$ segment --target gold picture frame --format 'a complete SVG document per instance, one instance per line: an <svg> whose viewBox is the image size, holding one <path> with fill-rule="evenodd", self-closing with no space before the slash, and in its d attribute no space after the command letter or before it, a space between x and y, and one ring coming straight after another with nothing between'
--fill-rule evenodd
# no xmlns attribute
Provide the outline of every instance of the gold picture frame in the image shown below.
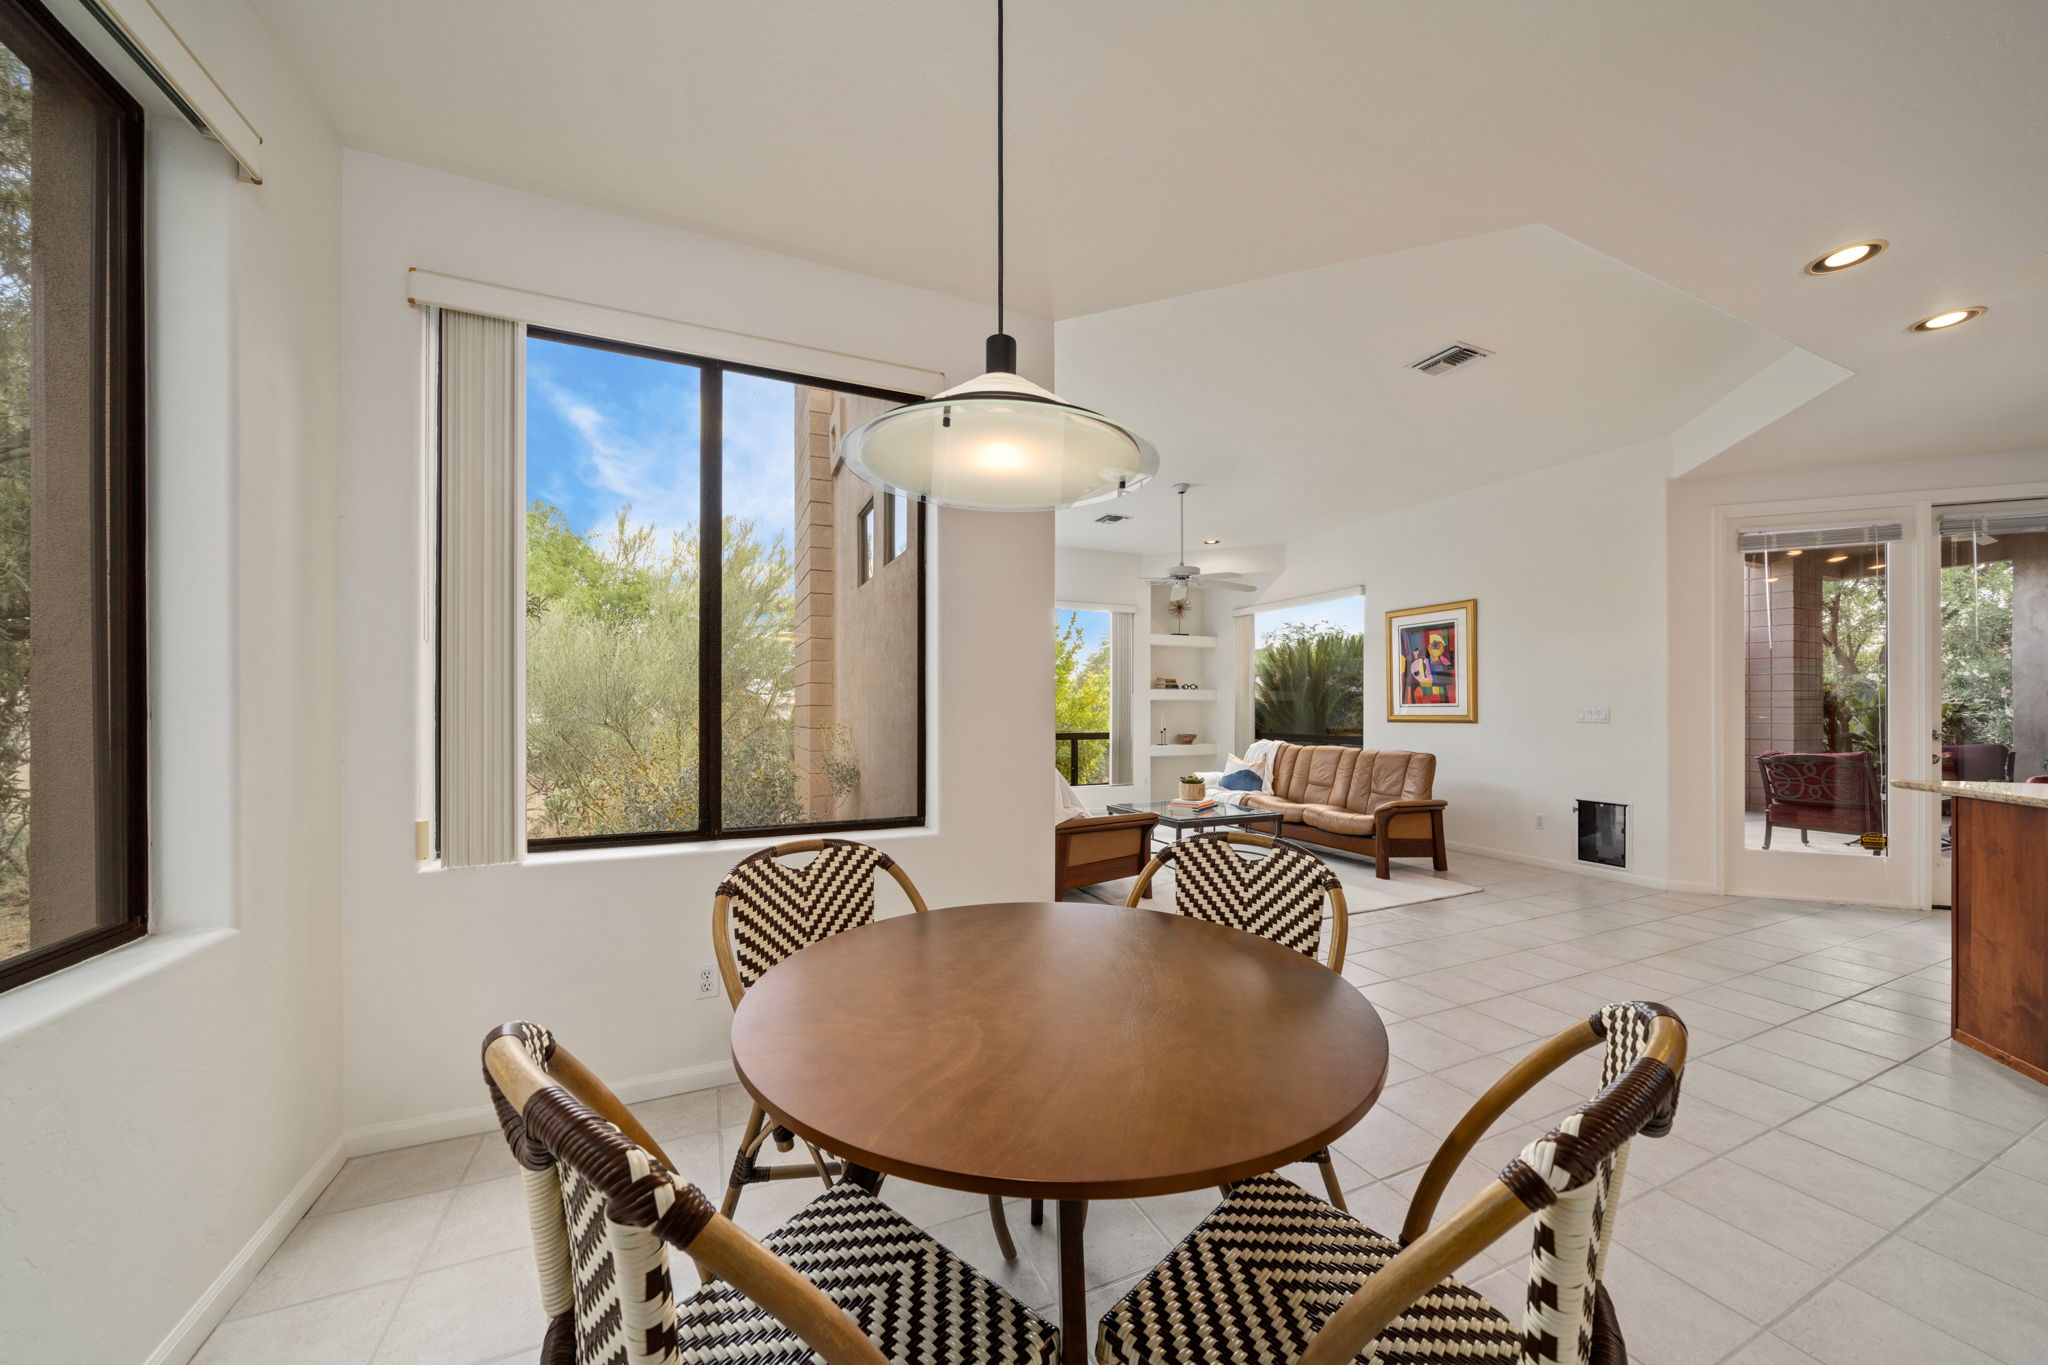
<svg viewBox="0 0 2048 1365"><path fill-rule="evenodd" d="M1386 612L1385 662L1386 718L1389 722L1472 723L1479 719L1477 694L1476 599L1464 600Z"/></svg>

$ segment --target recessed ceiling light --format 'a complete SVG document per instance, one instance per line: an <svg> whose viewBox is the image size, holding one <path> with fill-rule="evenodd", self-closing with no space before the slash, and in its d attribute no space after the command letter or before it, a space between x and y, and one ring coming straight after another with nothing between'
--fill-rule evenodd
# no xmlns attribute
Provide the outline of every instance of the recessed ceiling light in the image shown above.
<svg viewBox="0 0 2048 1365"><path fill-rule="evenodd" d="M1843 246L1811 261L1804 268L1805 273L1816 275L1835 273L1869 261L1884 250L1889 245L1884 239L1872 239Z"/></svg>
<svg viewBox="0 0 2048 1365"><path fill-rule="evenodd" d="M1911 332L1929 332L1945 330L1982 316L1989 310L1981 305L1946 311L1921 320L1907 329Z"/></svg>
<svg viewBox="0 0 2048 1365"><path fill-rule="evenodd" d="M1803 554L1803 550L1799 549L1790 549L1783 552L1788 557L1796 557Z"/></svg>
<svg viewBox="0 0 2048 1365"><path fill-rule="evenodd" d="M1220 544L1220 539L1205 539L1202 544L1209 545L1215 545Z"/></svg>
<svg viewBox="0 0 2048 1365"><path fill-rule="evenodd" d="M1838 563L1846 561L1850 556L1846 554L1842 554L1829 557L1827 563Z"/></svg>
<svg viewBox="0 0 2048 1365"><path fill-rule="evenodd" d="M1885 562L1879 561L1872 564L1870 568L1873 572L1887 567Z"/></svg>

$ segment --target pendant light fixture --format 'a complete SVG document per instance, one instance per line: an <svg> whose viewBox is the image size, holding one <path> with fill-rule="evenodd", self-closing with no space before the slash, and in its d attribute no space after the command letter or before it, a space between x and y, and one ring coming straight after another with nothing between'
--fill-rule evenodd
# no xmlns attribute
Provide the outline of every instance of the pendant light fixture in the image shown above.
<svg viewBox="0 0 2048 1365"><path fill-rule="evenodd" d="M1005 215L1004 2L996 0L997 333L986 339L986 373L926 400L892 409L854 428L840 441L839 454L860 478L883 489L937 505L982 510L1039 510L1070 507L1114 497L1149 480L1158 469L1157 452L1149 442L1115 420L1068 402L1017 374L1016 340L1005 333Z"/></svg>

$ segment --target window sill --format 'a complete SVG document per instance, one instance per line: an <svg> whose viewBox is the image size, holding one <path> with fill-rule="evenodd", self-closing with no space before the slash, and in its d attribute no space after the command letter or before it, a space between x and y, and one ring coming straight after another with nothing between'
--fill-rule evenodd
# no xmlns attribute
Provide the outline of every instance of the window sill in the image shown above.
<svg viewBox="0 0 2048 1365"><path fill-rule="evenodd" d="M807 838L836 838L885 846L898 840L934 837L938 831L930 824L864 830L825 830L813 835L791 830L771 835L738 837L716 840L683 840L527 851L518 865L548 866L694 855L713 855L734 861L760 849ZM438 861L421 865L421 870L446 871Z"/></svg>
<svg viewBox="0 0 2048 1365"><path fill-rule="evenodd" d="M167 934L152 934L0 994L0 1045L56 1022L72 1012L95 1003L133 983L235 937L237 930L218 928Z"/></svg>

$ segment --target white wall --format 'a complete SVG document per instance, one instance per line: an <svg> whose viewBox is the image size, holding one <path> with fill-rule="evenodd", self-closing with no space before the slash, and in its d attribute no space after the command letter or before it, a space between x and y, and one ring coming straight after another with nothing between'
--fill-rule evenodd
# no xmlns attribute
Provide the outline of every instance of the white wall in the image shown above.
<svg viewBox="0 0 2048 1365"><path fill-rule="evenodd" d="M1714 804L1717 770L1726 766L1716 725L1712 575L1727 564L1727 547L1714 544L1715 514L1720 507L1776 502L1847 498L1880 503L1961 494L1956 500L2014 495L2014 487L2048 482L2048 449L2011 453L1680 480L1670 485L1668 517L1671 749L1669 798L1672 827L1697 833L1672 844L1670 877L1683 885L1713 885L1721 872L1722 849Z"/></svg>
<svg viewBox="0 0 2048 1365"><path fill-rule="evenodd" d="M258 22L238 0L160 0L163 12L265 136L266 185L239 185L227 156L183 126L153 120L149 131L152 571L153 937L0 996L0 1357L60 1363L183 1360L340 1160L336 729L337 518L334 455L339 148Z"/></svg>
<svg viewBox="0 0 2048 1365"><path fill-rule="evenodd" d="M1624 448L1291 542L1283 571L1259 600L1296 598L1362 582L1367 592L1365 747L1433 752L1439 758L1435 794L1449 802L1445 830L1451 847L1575 867L1574 799L1589 798L1630 804L1630 874L1660 882L1667 869L1664 489L1669 443L1659 440ZM1386 722L1384 611L1476 598L1479 722L1471 724ZM1575 723L1581 706L1610 707L1610 724Z"/></svg>
<svg viewBox="0 0 2048 1365"><path fill-rule="evenodd" d="M404 293L408 266L962 376L977 371L989 308L353 151L345 154L343 600L344 1111L358 1151L488 1126L475 1051L486 1029L515 1016L546 1022L599 1072L645 1094L713 1083L730 1075L725 1003L690 999L692 968L712 961L708 908L719 876L754 843L546 855L519 866L456 872L423 869L413 861L414 784L422 760L415 722L420 596L417 402L420 330ZM1053 591L1050 515L940 513L932 543L931 828L873 835L901 861L934 905L1049 895L1051 839L1044 788L1017 775L1043 771L1052 726L1048 623ZM1027 372L1049 379L1050 327L1012 314Z"/></svg>

